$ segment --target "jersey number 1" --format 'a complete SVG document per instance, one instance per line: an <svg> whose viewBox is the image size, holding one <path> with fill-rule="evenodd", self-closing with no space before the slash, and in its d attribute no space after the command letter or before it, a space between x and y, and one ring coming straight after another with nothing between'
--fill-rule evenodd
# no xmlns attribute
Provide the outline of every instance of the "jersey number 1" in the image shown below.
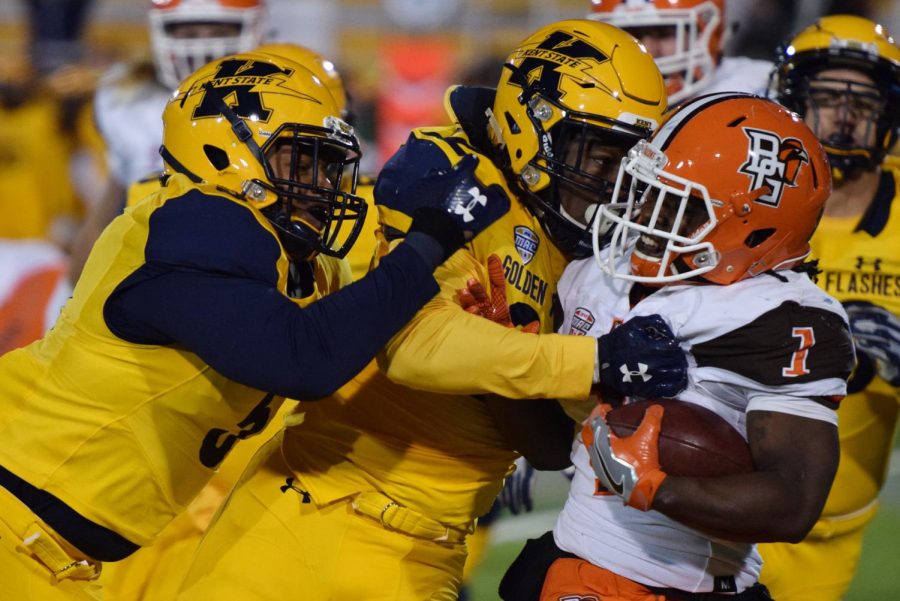
<svg viewBox="0 0 900 601"><path fill-rule="evenodd" d="M801 339L799 349L792 354L790 366L782 369L782 375L785 377L796 377L806 375L810 373L806 363L809 351L815 343L814 331L812 327L794 327L792 330L792 337Z"/></svg>

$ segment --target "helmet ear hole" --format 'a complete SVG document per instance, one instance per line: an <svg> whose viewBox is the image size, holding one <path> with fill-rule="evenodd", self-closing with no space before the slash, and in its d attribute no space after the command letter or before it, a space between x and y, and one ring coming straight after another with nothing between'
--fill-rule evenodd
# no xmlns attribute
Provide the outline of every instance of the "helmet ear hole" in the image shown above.
<svg viewBox="0 0 900 601"><path fill-rule="evenodd" d="M505 116L509 129L512 134L517 134L521 133L521 129L518 124L513 117L509 112L505 112Z"/></svg>
<svg viewBox="0 0 900 601"><path fill-rule="evenodd" d="M767 228L755 230L748 235L743 244L749 248L754 248L760 245L775 233L775 228Z"/></svg>
<svg viewBox="0 0 900 601"><path fill-rule="evenodd" d="M227 168L230 164L229 158L227 152L216 146L206 144L202 147L207 158L217 171L221 171Z"/></svg>

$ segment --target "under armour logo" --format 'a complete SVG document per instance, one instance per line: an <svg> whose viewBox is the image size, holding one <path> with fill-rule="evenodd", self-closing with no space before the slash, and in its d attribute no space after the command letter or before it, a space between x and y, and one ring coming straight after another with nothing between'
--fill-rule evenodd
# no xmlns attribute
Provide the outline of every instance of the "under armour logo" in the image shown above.
<svg viewBox="0 0 900 601"><path fill-rule="evenodd" d="M310 493L307 491L301 489L294 485L294 477L287 477L285 485L280 486L280 491L283 493L287 492L287 490L293 490L301 495L302 499L301 503L306 504L311 503Z"/></svg>
<svg viewBox="0 0 900 601"><path fill-rule="evenodd" d="M640 377L644 383L648 381L652 378L652 375L648 374L648 365L643 363L638 363L637 365L638 369L634 371L628 369L627 363L620 366L620 371L623 375L622 382L627 383L631 383L633 377Z"/></svg>
<svg viewBox="0 0 900 601"><path fill-rule="evenodd" d="M472 211L478 205L487 206L487 197L483 194L477 186L472 186L467 192L472 198L467 202L461 200L457 202L453 208L453 212L457 215L462 215L464 223L468 223L474 220Z"/></svg>
<svg viewBox="0 0 900 601"><path fill-rule="evenodd" d="M858 255L856 262L856 269L859 270L863 269L867 264L872 264L875 271L880 271L881 267L882 260L881 258L869 259Z"/></svg>

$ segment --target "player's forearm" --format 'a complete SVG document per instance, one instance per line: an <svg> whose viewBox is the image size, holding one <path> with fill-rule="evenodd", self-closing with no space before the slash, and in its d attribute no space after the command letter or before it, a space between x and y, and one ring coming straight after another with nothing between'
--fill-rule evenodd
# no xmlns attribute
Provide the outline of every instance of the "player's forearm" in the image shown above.
<svg viewBox="0 0 900 601"><path fill-rule="evenodd" d="M732 540L754 542L798 542L804 538L820 515L835 475L839 458L837 428L830 422L771 411L749 411L747 420L748 438L756 469L753 473L705 479L668 477L659 488L652 508L697 529Z"/></svg>
<svg viewBox="0 0 900 601"><path fill-rule="evenodd" d="M413 249L399 249L375 270L355 283L302 309L265 282L150 266L142 267L141 281L114 294L106 305L104 315L109 327L118 337L140 344L177 344L201 357L211 367L228 378L254 388L297 399L310 400L327 396L355 376L437 290L430 268Z"/></svg>
<svg viewBox="0 0 900 601"><path fill-rule="evenodd" d="M381 361L381 367L393 381L412 388L447 394L496 394L510 398L550 398L583 399L588 396L592 383L597 342L590 338L548 334L542 335L528 334L501 326L479 317L468 314L455 305L441 307L437 301L426 306L398 336L391 340Z"/></svg>
<svg viewBox="0 0 900 601"><path fill-rule="evenodd" d="M815 520L810 521L803 512L798 511L797 491L774 474L764 472L717 478L684 478L668 476L658 490L651 508L679 522L710 535L738 542L798 542L805 537Z"/></svg>

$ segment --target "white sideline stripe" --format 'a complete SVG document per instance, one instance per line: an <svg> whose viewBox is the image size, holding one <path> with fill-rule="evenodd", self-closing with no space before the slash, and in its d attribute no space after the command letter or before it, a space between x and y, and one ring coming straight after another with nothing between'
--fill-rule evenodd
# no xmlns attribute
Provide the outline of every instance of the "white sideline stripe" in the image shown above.
<svg viewBox="0 0 900 601"><path fill-rule="evenodd" d="M492 528L490 540L491 545L501 544L510 542L523 541L528 538L534 538L553 528L560 508L554 508L516 516L505 516ZM900 448L892 451L888 479L900 478Z"/></svg>
<svg viewBox="0 0 900 601"><path fill-rule="evenodd" d="M561 507L515 516L503 516L491 530L490 539L490 545L519 541L523 541L528 538L534 538L553 528Z"/></svg>

